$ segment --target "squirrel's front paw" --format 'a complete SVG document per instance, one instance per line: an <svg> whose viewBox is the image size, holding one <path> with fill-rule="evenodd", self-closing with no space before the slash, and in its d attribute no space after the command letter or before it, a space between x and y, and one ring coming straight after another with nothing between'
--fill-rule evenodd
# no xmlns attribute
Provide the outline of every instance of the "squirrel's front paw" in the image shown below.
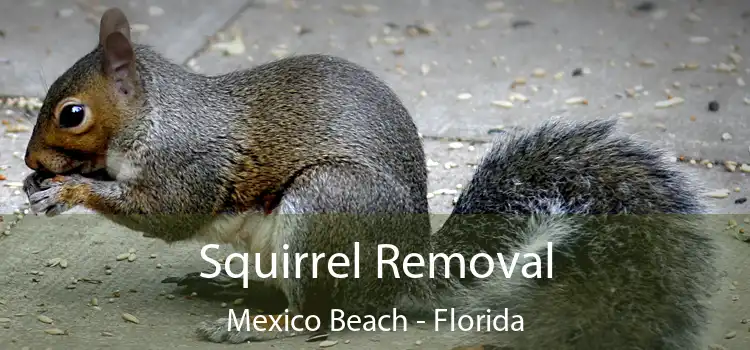
<svg viewBox="0 0 750 350"><path fill-rule="evenodd" d="M39 214L43 213L49 217L55 216L69 210L75 205L70 199L63 196L66 186L77 185L86 182L85 178L77 176L57 176L41 180L38 178L32 178L33 175L28 177L25 182L25 190L28 196L31 210L35 213Z"/></svg>
<svg viewBox="0 0 750 350"><path fill-rule="evenodd" d="M309 331L295 332L290 329L286 329L283 324L279 326L280 330L270 327L266 330L254 329L252 315L251 319L247 328L237 328L233 321L231 324L229 318L222 318L212 322L204 322L200 324L197 330L198 335L201 339L217 343L222 343L226 342L235 344L249 342L259 342L290 337L310 333ZM275 318L280 316L270 316Z"/></svg>

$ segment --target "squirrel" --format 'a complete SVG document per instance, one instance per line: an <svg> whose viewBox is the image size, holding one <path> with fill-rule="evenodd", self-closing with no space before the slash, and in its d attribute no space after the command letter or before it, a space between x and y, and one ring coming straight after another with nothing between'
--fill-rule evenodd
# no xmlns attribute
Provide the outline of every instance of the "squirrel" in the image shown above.
<svg viewBox="0 0 750 350"><path fill-rule="evenodd" d="M321 54L295 55L224 75L208 76L192 72L164 58L152 48L131 42L129 22L122 11L112 7L102 15L97 46L77 61L49 87L27 147L25 162L33 172L23 181L32 211L52 217L81 205L125 227L166 242L192 240L230 244L242 251L260 255L264 272L272 265L271 254L317 253L353 255L353 243L360 242L360 266L365 270L359 278L336 279L323 273L312 279L309 265L299 267L300 278L267 279L266 286L284 294L290 315L317 316L327 325L333 308L355 315L381 315L401 306L407 309L449 307L462 314L475 315L507 309L524 318L523 332L470 332L455 349L646 349L698 349L708 316L705 300L718 277L714 265L716 246L701 215L709 211L694 180L674 164L660 148L619 131L615 119L573 122L549 121L532 129L498 135L440 229L433 233L428 215L427 168L422 140L413 119L395 92L373 73L347 59ZM388 271L379 279L372 270L377 260L374 246L384 243L400 248L399 264L407 254L446 253L465 257L437 267L439 276L449 272L450 278L398 278ZM487 278L458 275L478 253L510 257L517 253L538 253L554 265L554 277L520 278L518 270L510 279L497 269ZM196 332L205 340L233 343L270 340L311 332L263 331L228 328L226 318L201 324ZM547 241L554 245L549 257Z"/></svg>

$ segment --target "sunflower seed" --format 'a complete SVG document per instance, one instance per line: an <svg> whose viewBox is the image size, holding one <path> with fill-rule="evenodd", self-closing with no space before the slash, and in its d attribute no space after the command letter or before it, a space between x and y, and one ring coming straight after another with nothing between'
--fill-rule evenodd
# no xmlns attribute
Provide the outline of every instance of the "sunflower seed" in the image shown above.
<svg viewBox="0 0 750 350"><path fill-rule="evenodd" d="M730 191L727 189L718 189L705 193L705 195L711 198L725 198L729 196Z"/></svg>
<svg viewBox="0 0 750 350"><path fill-rule="evenodd" d="M577 104L588 104L588 102L585 98L581 97L573 97L566 100L565 99L565 103L570 105Z"/></svg>
<svg viewBox="0 0 750 350"><path fill-rule="evenodd" d="M689 41L694 44L706 44L710 42L710 40L708 37L702 36L693 36L689 38Z"/></svg>
<svg viewBox="0 0 750 350"><path fill-rule="evenodd" d="M669 99L657 102L656 102L654 106L659 109L666 108L678 105L684 102L684 99L679 97L674 97Z"/></svg>
<svg viewBox="0 0 750 350"><path fill-rule="evenodd" d="M499 12L504 10L505 8L505 4L501 1L493 1L495 2L490 2L485 4L485 8L487 11L494 12Z"/></svg>
<svg viewBox="0 0 750 350"><path fill-rule="evenodd" d="M513 105L511 102L502 100L491 101L491 105L508 109L513 107Z"/></svg>
<svg viewBox="0 0 750 350"><path fill-rule="evenodd" d="M140 323L138 319L133 315L128 313L124 313L123 312L122 317L125 321L130 322L135 324L139 324Z"/></svg>
<svg viewBox="0 0 750 350"><path fill-rule="evenodd" d="M155 6L150 6L148 10L149 15L153 17L156 17L161 16L166 12L161 7Z"/></svg>
<svg viewBox="0 0 750 350"><path fill-rule="evenodd" d="M335 346L337 343L338 345L338 341L332 340L324 340L326 341L322 341L319 345L319 347L324 348Z"/></svg>
<svg viewBox="0 0 750 350"><path fill-rule="evenodd" d="M51 329L47 329L46 328L45 333L52 335L65 335L68 333L65 331L57 328L53 328Z"/></svg>

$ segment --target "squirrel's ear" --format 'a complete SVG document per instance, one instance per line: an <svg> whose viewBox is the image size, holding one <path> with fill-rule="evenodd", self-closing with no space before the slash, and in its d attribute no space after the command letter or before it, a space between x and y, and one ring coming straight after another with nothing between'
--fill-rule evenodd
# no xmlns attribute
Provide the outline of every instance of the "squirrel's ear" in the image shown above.
<svg viewBox="0 0 750 350"><path fill-rule="evenodd" d="M134 73L135 55L133 46L130 40L130 28L129 23L123 12L117 8L111 8L102 15L100 26L99 41L103 51L102 62L102 67L106 74L113 76L119 80L130 77ZM127 85L121 87L127 90Z"/></svg>

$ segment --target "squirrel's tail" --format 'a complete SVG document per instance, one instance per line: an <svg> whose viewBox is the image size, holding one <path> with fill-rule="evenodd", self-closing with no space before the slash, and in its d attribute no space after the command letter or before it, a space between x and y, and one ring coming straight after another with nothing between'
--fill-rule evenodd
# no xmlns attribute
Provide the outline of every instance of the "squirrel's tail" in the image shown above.
<svg viewBox="0 0 750 350"><path fill-rule="evenodd" d="M574 123L550 122L530 132L507 135L496 143L482 162L457 203L453 213L436 235L436 251L463 254L465 274L455 309L456 315L504 315L507 307L507 328L471 335L485 345L509 345L514 349L697 349L699 334L706 322L706 310L702 302L715 279L713 242L702 223L707 210L687 176L677 170L662 152L642 142L616 134L614 120ZM490 277L474 278L469 268L470 258L481 252L495 259ZM488 258L476 258L475 271L481 274L488 271ZM531 265L526 253L534 253L541 258L537 265ZM459 274L460 262L451 266L452 276ZM502 254L505 266L499 262L497 253ZM523 331L519 329L518 319L523 319ZM499 318L499 328L506 324ZM550 242L552 255L548 256Z"/></svg>

